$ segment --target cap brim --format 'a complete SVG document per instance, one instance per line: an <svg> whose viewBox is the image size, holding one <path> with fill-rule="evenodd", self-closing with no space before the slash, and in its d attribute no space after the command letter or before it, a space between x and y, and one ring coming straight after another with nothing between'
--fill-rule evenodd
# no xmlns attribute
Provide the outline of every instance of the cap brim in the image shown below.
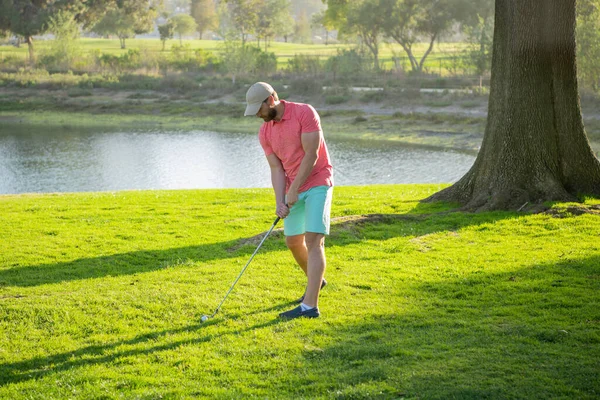
<svg viewBox="0 0 600 400"><path fill-rule="evenodd" d="M244 116L255 116L259 110L261 106L262 103L256 103L252 104L248 104L245 111Z"/></svg>

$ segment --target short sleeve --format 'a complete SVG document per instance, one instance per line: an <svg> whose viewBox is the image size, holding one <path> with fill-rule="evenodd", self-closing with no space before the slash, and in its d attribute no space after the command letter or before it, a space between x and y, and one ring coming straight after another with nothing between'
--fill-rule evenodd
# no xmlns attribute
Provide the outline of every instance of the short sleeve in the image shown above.
<svg viewBox="0 0 600 400"><path fill-rule="evenodd" d="M321 131L321 127L319 115L313 107L307 104L302 110L299 116L301 127L301 133L313 132L317 131Z"/></svg>
<svg viewBox="0 0 600 400"><path fill-rule="evenodd" d="M274 153L271 146L266 136L266 132L263 125L260 130L259 133L259 140L265 154L265 156L269 156L269 155Z"/></svg>

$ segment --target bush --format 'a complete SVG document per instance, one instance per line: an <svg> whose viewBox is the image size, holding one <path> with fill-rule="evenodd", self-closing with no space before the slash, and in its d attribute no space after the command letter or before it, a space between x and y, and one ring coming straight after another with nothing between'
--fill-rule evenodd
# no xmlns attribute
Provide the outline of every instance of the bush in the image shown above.
<svg viewBox="0 0 600 400"><path fill-rule="evenodd" d="M326 104L339 104L347 102L352 98L352 94L349 88L344 86L335 86L329 87L324 91L325 99Z"/></svg>
<svg viewBox="0 0 600 400"><path fill-rule="evenodd" d="M288 61L288 66L287 70L289 73L301 75L318 75L323 71L323 67L320 61L318 56L305 55L301 54L300 55L296 55Z"/></svg>
<svg viewBox="0 0 600 400"><path fill-rule="evenodd" d="M329 58L325 63L325 67L327 72L333 73L334 79L349 80L359 75L372 72L373 64L371 57L368 55L361 53L354 49L350 50L338 50L338 54Z"/></svg>
<svg viewBox="0 0 600 400"><path fill-rule="evenodd" d="M290 86L290 92L296 95L320 95L323 91L322 83L318 80L311 78L299 78L291 81Z"/></svg>
<svg viewBox="0 0 600 400"><path fill-rule="evenodd" d="M266 53L256 47L249 45L242 45L239 41L226 40L221 47L222 61L221 65L223 70L234 77L241 76L256 75L267 76L276 72L277 65L275 53Z"/></svg>
<svg viewBox="0 0 600 400"><path fill-rule="evenodd" d="M256 64L255 71L259 73L264 74L271 75L277 71L277 58L275 54L271 52L264 52L262 51L256 55Z"/></svg>
<svg viewBox="0 0 600 400"><path fill-rule="evenodd" d="M327 95L325 98L325 102L328 104L339 104L347 102L350 100L350 96L340 95Z"/></svg>
<svg viewBox="0 0 600 400"><path fill-rule="evenodd" d="M176 45L176 44L171 47L171 52L170 56L167 56L166 62L167 66L174 70L188 72L194 71L211 70L218 68L219 60L210 52L203 49L198 49L192 50L189 44L181 45Z"/></svg>
<svg viewBox="0 0 600 400"><path fill-rule="evenodd" d="M109 54L98 54L97 62L102 69L108 69L114 72L123 72L128 70L132 70L141 67L141 60L140 51L137 49L129 49L126 53L120 56Z"/></svg>
<svg viewBox="0 0 600 400"><path fill-rule="evenodd" d="M160 88L166 90L174 90L180 92L184 92L192 90L197 90L199 86L197 82L192 78L188 76L184 75L170 75L170 76L163 78L160 84Z"/></svg>
<svg viewBox="0 0 600 400"><path fill-rule="evenodd" d="M79 37L79 28L73 13L61 11L49 19L48 26L49 31L55 35L55 39L51 41L50 46L46 51L44 51L38 61L38 65L48 70L59 71L66 71L72 69L74 62L82 57L82 54L78 39Z"/></svg>

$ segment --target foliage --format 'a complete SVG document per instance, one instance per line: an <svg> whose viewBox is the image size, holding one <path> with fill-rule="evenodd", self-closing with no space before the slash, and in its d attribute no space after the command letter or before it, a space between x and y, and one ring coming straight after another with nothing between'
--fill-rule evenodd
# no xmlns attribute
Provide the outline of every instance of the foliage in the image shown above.
<svg viewBox="0 0 600 400"><path fill-rule="evenodd" d="M330 57L325 64L327 71L333 74L334 82L336 79L347 80L365 73L372 71L372 61L369 56L354 49L350 50L339 50L337 55Z"/></svg>
<svg viewBox="0 0 600 400"><path fill-rule="evenodd" d="M292 74L297 75L317 75L323 72L323 66L318 56L314 56L302 54L297 54L288 60L288 64L287 71Z"/></svg>
<svg viewBox="0 0 600 400"><path fill-rule="evenodd" d="M491 70L492 46L494 23L494 4L492 0L478 0L476 11L475 15L471 15L471 19L466 21L463 26L463 30L466 34L469 45L466 58L474 68L477 75L483 75Z"/></svg>
<svg viewBox="0 0 600 400"><path fill-rule="evenodd" d="M333 104L331 105L346 103L352 98L352 94L350 90L347 86L333 86L327 88L324 91L324 95L326 104ZM355 117L355 121L357 120Z"/></svg>
<svg viewBox="0 0 600 400"><path fill-rule="evenodd" d="M294 20L290 13L290 0L267 0L262 3L258 12L258 20L256 28L256 35L259 39L263 39L265 43L265 51L267 51L269 41L276 36L286 36L293 33Z"/></svg>
<svg viewBox="0 0 600 400"><path fill-rule="evenodd" d="M167 21L167 22L163 24L158 26L158 30L162 44L162 49L164 52L165 48L165 45L167 40L172 39L174 34L174 28L173 24L169 21Z"/></svg>
<svg viewBox="0 0 600 400"><path fill-rule="evenodd" d="M380 0L363 0L359 2L353 2L351 7L348 10L347 23L352 30L356 31L362 42L367 47L373 56L374 68L376 72L380 69L379 60L379 48L380 38L385 21L385 14L376 11L380 3Z"/></svg>
<svg viewBox="0 0 600 400"><path fill-rule="evenodd" d="M171 17L169 21L173 26L174 32L178 34L180 40L180 44L182 44L182 36L190 34L196 31L197 27L197 24L195 20L192 16L185 14L178 14Z"/></svg>
<svg viewBox="0 0 600 400"><path fill-rule="evenodd" d="M330 31L334 29L333 25L328 19L325 11L321 11L312 15L311 22L311 27L314 29L320 29L322 28L325 32L325 44L329 44L329 35Z"/></svg>
<svg viewBox="0 0 600 400"><path fill-rule="evenodd" d="M199 38L201 39L204 32L215 29L218 25L218 17L215 8L214 0L192 0L190 13L196 23L196 29L199 34Z"/></svg>
<svg viewBox="0 0 600 400"><path fill-rule="evenodd" d="M294 33L294 41L297 43L311 43L311 31L310 22L304 10L297 18L295 22Z"/></svg>
<svg viewBox="0 0 600 400"><path fill-rule="evenodd" d="M121 73L130 70L136 69L140 67L141 63L140 51L137 49L129 49L126 53L120 56L105 53L100 55L97 60L99 66L103 69L107 69L113 72Z"/></svg>
<svg viewBox="0 0 600 400"><path fill-rule="evenodd" d="M46 69L67 71L71 69L78 60L82 58L81 48L78 42L79 36L79 25L75 20L74 15L67 12L61 11L49 18L48 30L54 34L55 38L52 42L50 47L43 54L40 60L40 65L45 67Z"/></svg>
<svg viewBox="0 0 600 400"><path fill-rule="evenodd" d="M381 13L384 17L383 29L386 35L401 45L409 58L413 72L422 72L425 61L432 50L435 42L442 34L450 28L453 22L470 18L470 14L465 11L465 0L381 0ZM426 40L430 45L419 61L413 51L413 45L420 39ZM467 7L468 11L473 9Z"/></svg>
<svg viewBox="0 0 600 400"><path fill-rule="evenodd" d="M246 76L259 73L262 76L267 76L275 72L277 67L277 60L275 54L264 52L260 49L254 46L246 45L241 42L232 40L225 40L221 46L221 53L222 65L226 72L232 76L234 83L237 76Z"/></svg>
<svg viewBox="0 0 600 400"><path fill-rule="evenodd" d="M136 34L140 34L148 32L152 30L154 26L154 19L156 16L156 11L153 5L149 4L147 0L122 0L107 10L103 17L97 23L91 27L91 31L95 32L102 35L117 35L120 40L121 48L125 50L125 40L132 37Z"/></svg>
<svg viewBox="0 0 600 400"><path fill-rule="evenodd" d="M53 2L49 0L42 0L38 1L32 0L19 0L15 1L5 0L0 0L0 28L4 31L8 30L16 35L22 36L28 45L29 51L30 63L34 61L35 57L33 41L33 36L45 33L47 31L49 18L53 16L57 7L51 7Z"/></svg>
<svg viewBox="0 0 600 400"><path fill-rule="evenodd" d="M202 49L191 49L188 43L181 46L173 45L171 48L171 56L169 60L168 66L176 70L188 72L191 71L196 71L209 70L219 68L219 60L215 57L213 53Z"/></svg>
<svg viewBox="0 0 600 400"><path fill-rule="evenodd" d="M245 45L249 34L255 33L258 25L258 13L262 1L258 0L224 0L224 4L229 17L228 25L226 28L227 31L235 32L237 38L241 40L242 45Z"/></svg>
<svg viewBox="0 0 600 400"><path fill-rule="evenodd" d="M579 0L577 10L577 52L578 72L581 86L590 88L596 92L600 92L600 2L596 0Z"/></svg>
<svg viewBox="0 0 600 400"><path fill-rule="evenodd" d="M291 78L289 91L295 95L299 95L312 96L321 94L323 91L323 86L320 80L309 77L297 77L292 79Z"/></svg>

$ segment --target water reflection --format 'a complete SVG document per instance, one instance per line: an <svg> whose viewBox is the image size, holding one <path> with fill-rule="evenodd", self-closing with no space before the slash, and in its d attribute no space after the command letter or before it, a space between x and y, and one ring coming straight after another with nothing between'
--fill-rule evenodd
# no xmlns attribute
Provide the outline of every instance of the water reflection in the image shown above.
<svg viewBox="0 0 600 400"><path fill-rule="evenodd" d="M50 129L38 126L0 128L0 193L103 191L138 189L232 188L270 187L269 169L257 139L256 135L200 131L184 132L103 132L64 128ZM341 141L328 138L328 143L335 170L335 179L337 185L355 185L385 183L430 183L455 181L467 171L474 161L473 155L450 151L438 151L389 143L367 143L363 141Z"/></svg>

